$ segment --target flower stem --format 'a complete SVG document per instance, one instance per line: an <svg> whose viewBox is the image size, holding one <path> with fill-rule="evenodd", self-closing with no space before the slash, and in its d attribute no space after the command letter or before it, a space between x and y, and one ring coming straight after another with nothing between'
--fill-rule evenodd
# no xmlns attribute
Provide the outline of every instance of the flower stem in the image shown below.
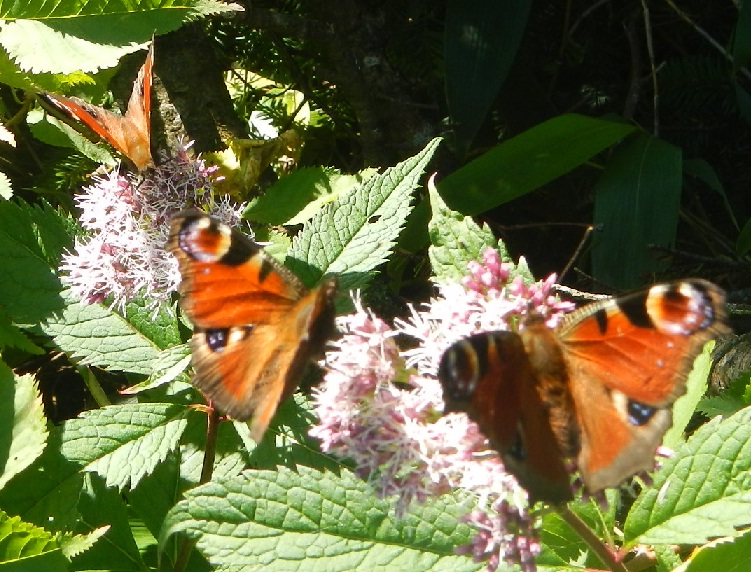
<svg viewBox="0 0 751 572"><path fill-rule="evenodd" d="M212 406L207 417L206 442L202 470L200 478L200 485L210 481L213 474L213 470L215 458L218 433L219 419L219 412ZM173 572L183 572L187 565L190 555L195 543L193 539L184 538L181 545L173 568Z"/></svg>
<svg viewBox="0 0 751 572"><path fill-rule="evenodd" d="M559 515L584 541L600 559L605 566L613 572L629 572L624 564L616 559L615 553L599 539L583 520L565 505L554 505L554 509Z"/></svg>

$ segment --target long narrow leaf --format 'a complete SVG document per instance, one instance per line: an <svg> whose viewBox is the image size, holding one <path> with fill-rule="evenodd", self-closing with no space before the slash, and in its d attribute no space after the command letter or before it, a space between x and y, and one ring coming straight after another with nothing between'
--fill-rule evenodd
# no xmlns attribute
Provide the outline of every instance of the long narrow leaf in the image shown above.
<svg viewBox="0 0 751 572"><path fill-rule="evenodd" d="M464 214L475 215L496 207L528 193L581 165L595 155L619 141L635 129L629 125L571 114L558 117L545 122L501 144L443 179L438 186L438 190L449 207Z"/></svg>

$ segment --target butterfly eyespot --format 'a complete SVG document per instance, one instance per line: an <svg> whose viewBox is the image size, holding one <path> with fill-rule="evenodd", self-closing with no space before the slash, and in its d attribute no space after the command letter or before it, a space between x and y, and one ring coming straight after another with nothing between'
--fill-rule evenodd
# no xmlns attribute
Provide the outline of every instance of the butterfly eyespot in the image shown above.
<svg viewBox="0 0 751 572"><path fill-rule="evenodd" d="M199 262L206 263L223 262L231 249L231 232L229 228L210 219L200 218L195 220L187 219L177 236L179 248L189 257ZM208 273L208 268L203 270Z"/></svg>
<svg viewBox="0 0 751 572"><path fill-rule="evenodd" d="M477 354L467 340L458 343L444 354L440 362L438 376L443 382L444 392L449 400L466 400L474 391L478 383L481 374Z"/></svg>
<svg viewBox="0 0 751 572"><path fill-rule="evenodd" d="M657 409L642 403L632 400L628 401L627 409L628 419L631 424L635 426L643 426L647 424L657 411Z"/></svg>
<svg viewBox="0 0 751 572"><path fill-rule="evenodd" d="M204 331L204 336L206 343L211 351L215 353L221 353L227 345L229 329L227 328L223 328L221 329L208 329Z"/></svg>
<svg viewBox="0 0 751 572"><path fill-rule="evenodd" d="M677 284L658 285L650 289L646 302L647 311L657 329L667 334L688 336L711 327L717 321L712 300L707 291L701 288L699 284L686 282Z"/></svg>

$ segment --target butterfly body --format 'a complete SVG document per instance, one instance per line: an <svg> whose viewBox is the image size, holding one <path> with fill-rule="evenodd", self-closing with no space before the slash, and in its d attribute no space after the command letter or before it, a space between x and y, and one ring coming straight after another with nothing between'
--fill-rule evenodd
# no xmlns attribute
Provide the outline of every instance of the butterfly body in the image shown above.
<svg viewBox="0 0 751 572"><path fill-rule="evenodd" d="M150 118L151 100L151 91L153 76L154 53L152 41L147 57L136 78L125 114L119 115L101 107L90 104L76 97L66 97L49 93L41 94L44 100L65 114L76 119L109 143L129 160L139 171L154 165L151 150Z"/></svg>
<svg viewBox="0 0 751 572"><path fill-rule="evenodd" d="M239 420L252 419L251 436L259 442L281 401L294 391L307 364L322 353L325 343L334 333L336 280L330 279L309 291L293 273L267 255L260 246L242 234L198 211L184 211L173 216L168 249L177 257L182 278L180 289L182 309L194 325L194 333L190 343L196 375L194 382L225 413Z"/></svg>
<svg viewBox="0 0 751 572"><path fill-rule="evenodd" d="M723 291L709 282L696 279L660 285L625 297L590 304L567 316L555 330L548 328L540 316L530 316L521 332L493 332L474 335L453 345L443 356L439 369L448 411L465 411L477 422L508 468L536 501L562 502L571 498L567 461L573 458L588 490L595 491L615 486L634 473L653 469L655 451L672 422L671 405L685 390L685 379L704 342L727 330Z"/></svg>

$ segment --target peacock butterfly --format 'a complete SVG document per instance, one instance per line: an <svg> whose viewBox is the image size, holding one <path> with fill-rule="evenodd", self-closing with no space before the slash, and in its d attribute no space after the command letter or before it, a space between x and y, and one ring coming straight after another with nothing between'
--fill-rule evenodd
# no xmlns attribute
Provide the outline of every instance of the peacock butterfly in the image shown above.
<svg viewBox="0 0 751 572"><path fill-rule="evenodd" d="M246 236L204 213L187 209L173 216L167 249L177 257L182 280L180 287L182 309L195 327L190 344L195 375L194 383L221 411L241 421L252 418L251 437L259 442L281 402L294 391L307 364L322 353L325 343L335 332L334 300L337 288L336 279L327 279L311 290L307 289L292 272L265 253L261 247Z"/></svg>
<svg viewBox="0 0 751 572"><path fill-rule="evenodd" d="M647 290L587 305L567 316L555 330L547 327L542 316L530 315L519 333L504 331L476 334L451 346L443 355L438 369L448 411L466 411L500 454L508 471L514 474L533 500L563 502L572 498L567 459L574 459L585 486L591 493L617 485L637 472L653 469L655 452L672 421L672 403L685 392L685 380L697 355L708 340L728 330L724 293L718 286L704 280L692 279L652 286Z"/></svg>
<svg viewBox="0 0 751 572"><path fill-rule="evenodd" d="M66 97L49 93L39 94L45 101L66 115L74 118L86 125L92 131L103 138L128 159L140 171L152 166L150 123L151 93L154 59L154 45L153 40L147 56L136 78L125 114L121 116L101 107L90 104L76 97Z"/></svg>

